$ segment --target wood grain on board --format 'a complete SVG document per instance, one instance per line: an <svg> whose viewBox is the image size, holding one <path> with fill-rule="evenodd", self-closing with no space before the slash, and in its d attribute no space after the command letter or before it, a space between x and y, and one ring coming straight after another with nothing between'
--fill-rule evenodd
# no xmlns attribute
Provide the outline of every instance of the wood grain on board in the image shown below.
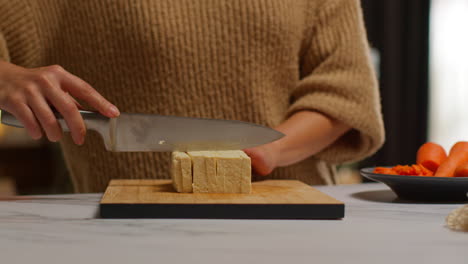
<svg viewBox="0 0 468 264"><path fill-rule="evenodd" d="M106 218L276 218L283 218L287 219L294 218L342 218L344 214L344 204L337 200L301 182L292 180L269 180L252 183L252 192L248 194L185 193L176 193L170 180L112 180L109 185L101 201L101 217Z"/></svg>

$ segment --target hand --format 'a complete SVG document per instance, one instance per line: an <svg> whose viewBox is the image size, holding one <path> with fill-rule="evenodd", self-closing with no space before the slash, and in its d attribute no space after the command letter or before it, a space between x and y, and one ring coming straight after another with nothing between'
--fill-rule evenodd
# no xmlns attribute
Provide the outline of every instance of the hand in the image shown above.
<svg viewBox="0 0 468 264"><path fill-rule="evenodd" d="M253 171L257 174L263 176L270 174L276 167L282 167L297 163L323 150L345 133L350 130L349 126L337 120L331 118L321 113L312 111L301 111L296 113L278 126L274 128L285 135L283 138L268 144L244 150L251 159Z"/></svg>
<svg viewBox="0 0 468 264"><path fill-rule="evenodd" d="M261 176L265 176L271 173L277 166L280 152L279 150L279 146L276 141L271 143L252 148L244 149L244 151L251 159L252 166L254 173L255 173Z"/></svg>
<svg viewBox="0 0 468 264"><path fill-rule="evenodd" d="M86 132L86 128L83 120L78 110L79 105L72 96L83 100L104 115L110 118L115 117L119 115L119 110L102 96L87 83L76 76L68 72L58 65L29 69L25 68L0 60L0 108L5 110L11 113L22 123L32 138L37 139L41 138L44 131L49 140L54 142L60 140L62 136L62 131L58 122L50 106L51 105L63 116L71 132L72 138L76 144L83 144Z"/></svg>

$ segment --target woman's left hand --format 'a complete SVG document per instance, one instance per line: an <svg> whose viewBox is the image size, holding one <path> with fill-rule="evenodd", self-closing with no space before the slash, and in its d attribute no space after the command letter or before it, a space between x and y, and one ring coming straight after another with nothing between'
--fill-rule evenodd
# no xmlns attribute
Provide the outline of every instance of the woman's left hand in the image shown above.
<svg viewBox="0 0 468 264"><path fill-rule="evenodd" d="M329 117L321 113L312 111L299 111L275 128L278 131L286 135L279 140L260 146L243 150L250 156L253 170L257 175L265 176L269 174L277 167L282 167L294 164L303 160L323 150L334 142L345 133L350 130L349 126L339 121Z"/></svg>
<svg viewBox="0 0 468 264"><path fill-rule="evenodd" d="M255 173L261 176L265 176L269 174L277 167L279 155L280 153L278 145L275 141L271 143L252 148L244 149L244 151L251 159L252 168Z"/></svg>

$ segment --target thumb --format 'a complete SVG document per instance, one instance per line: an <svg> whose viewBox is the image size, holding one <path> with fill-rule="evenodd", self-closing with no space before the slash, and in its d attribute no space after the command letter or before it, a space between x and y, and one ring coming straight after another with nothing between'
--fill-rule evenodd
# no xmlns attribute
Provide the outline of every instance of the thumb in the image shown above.
<svg viewBox="0 0 468 264"><path fill-rule="evenodd" d="M269 154L265 150L264 148L260 147L254 147L256 148L245 149L244 151L251 159L252 168L254 172L255 173L261 176L265 176L269 174L273 171L274 167L273 163Z"/></svg>

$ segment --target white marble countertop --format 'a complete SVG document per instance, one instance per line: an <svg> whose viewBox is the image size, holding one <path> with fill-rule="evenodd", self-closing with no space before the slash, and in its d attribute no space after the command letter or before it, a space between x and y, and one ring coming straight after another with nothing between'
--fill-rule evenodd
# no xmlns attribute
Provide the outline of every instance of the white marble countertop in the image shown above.
<svg viewBox="0 0 468 264"><path fill-rule="evenodd" d="M31 199L0 202L0 263L113 263L321 263L468 263L468 233L450 231L444 224L446 215L462 204L416 204L399 202L391 191L383 184L363 184L359 185L318 187L323 191L346 203L346 217L342 220L206 220L180 219L112 220L96 219L100 194L35 196Z"/></svg>

